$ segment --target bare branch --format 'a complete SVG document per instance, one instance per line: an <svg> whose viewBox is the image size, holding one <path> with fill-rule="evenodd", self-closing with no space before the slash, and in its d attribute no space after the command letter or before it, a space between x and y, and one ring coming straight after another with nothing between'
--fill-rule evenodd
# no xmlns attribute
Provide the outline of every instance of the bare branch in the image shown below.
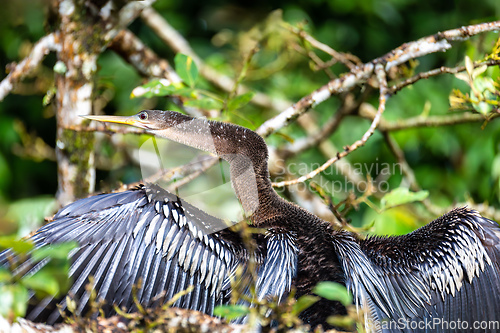
<svg viewBox="0 0 500 333"><path fill-rule="evenodd" d="M383 132L384 138L389 148L396 158L400 167L401 171L406 178L410 189L414 191L422 190L418 184L414 173L410 166L406 160L404 153L397 143L391 136L388 132Z"/></svg>
<svg viewBox="0 0 500 333"><path fill-rule="evenodd" d="M286 158L292 155L296 155L316 146L320 143L328 138L338 127L341 121L346 115L350 114L359 107L360 103L353 101L353 96L347 97L344 103L330 119L321 129L313 131L306 137L296 141L292 144L288 145L288 147L282 149L277 153Z"/></svg>
<svg viewBox="0 0 500 333"><path fill-rule="evenodd" d="M10 72L0 83L0 101L2 101L12 90L15 84L16 84L24 78L32 73L32 71L36 69L48 53L52 51L57 51L60 49L60 45L56 41L56 34L52 33L41 38L33 47L29 55L18 64L13 66L10 70Z"/></svg>
<svg viewBox="0 0 500 333"><path fill-rule="evenodd" d="M356 67L342 77L331 81L327 84L301 99L292 106L288 108L275 117L265 122L259 129L259 134L265 136L275 132L294 120L299 116L315 106L331 97L332 95L351 90L356 86L362 84L372 76L375 64L384 63L386 71L409 60L440 51L445 51L451 47L450 41L466 39L476 34L484 32L500 30L500 21L493 21L495 22L485 23L446 31L431 36L425 37L413 42L406 43L383 56L365 64Z"/></svg>
<svg viewBox="0 0 500 333"><path fill-rule="evenodd" d="M338 160L346 156L353 151L364 145L374 132L377 127L385 108L387 95L387 87L386 74L382 64L377 64L375 67L375 71L379 87L380 94L379 99L379 105L377 113L372 122L369 128L362 137L351 145L345 148L343 152L339 152L336 156L330 159L320 167L307 174L296 179L277 183L273 183L273 187L281 187L296 184L312 178L317 175Z"/></svg>
<svg viewBox="0 0 500 333"><path fill-rule="evenodd" d="M440 115L430 116L420 115L415 117L394 121L387 121L382 118L379 127L378 127L380 131L390 131L388 132L403 130L411 128L424 127L433 127L454 125L463 123L480 122L486 121L485 117L481 114L470 112L460 112L462 113L457 113L445 115ZM372 120L374 119L376 113L367 108L362 108L360 114L363 117ZM500 117L499 112L489 115L488 121Z"/></svg>
<svg viewBox="0 0 500 333"><path fill-rule="evenodd" d="M281 128L286 126L311 108L323 102L335 94L348 91L358 84L365 81L372 76L373 72L375 66L371 63L365 65L354 70L342 77L331 81L327 84L301 99L297 102L283 111L278 115L268 120L261 125L258 130L258 133L263 136L267 136L277 131Z"/></svg>
<svg viewBox="0 0 500 333"><path fill-rule="evenodd" d="M160 58L151 50L136 36L128 30L121 30L115 37L110 44L110 48L135 67L142 76L149 77L159 77L168 79L172 83L176 83L182 81L175 71L165 59Z"/></svg>
<svg viewBox="0 0 500 333"><path fill-rule="evenodd" d="M465 66L460 66L452 68L443 66L443 67L438 68L425 72L420 73L405 80L396 84L389 88L391 94L395 93L407 86L411 85L418 81L422 79L427 79L444 73L455 74L461 72L465 70ZM474 62L474 69L483 65L491 66L495 66L500 64L500 60L491 59L491 60L484 62Z"/></svg>

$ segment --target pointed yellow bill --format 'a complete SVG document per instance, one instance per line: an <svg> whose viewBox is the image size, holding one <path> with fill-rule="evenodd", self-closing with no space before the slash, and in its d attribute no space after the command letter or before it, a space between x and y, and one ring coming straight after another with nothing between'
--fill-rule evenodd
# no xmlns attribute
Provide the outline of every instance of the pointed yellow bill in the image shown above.
<svg viewBox="0 0 500 333"><path fill-rule="evenodd" d="M130 125L138 127L143 127L141 123L136 115L130 116L115 116L101 115L97 116L94 115L90 116L80 116L87 119L94 120L102 122L114 123L121 124Z"/></svg>

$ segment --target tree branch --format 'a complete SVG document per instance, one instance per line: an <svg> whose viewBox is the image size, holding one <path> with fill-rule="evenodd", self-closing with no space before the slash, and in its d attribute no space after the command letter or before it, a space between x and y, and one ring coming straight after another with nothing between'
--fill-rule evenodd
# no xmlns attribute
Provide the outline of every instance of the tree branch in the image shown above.
<svg viewBox="0 0 500 333"><path fill-rule="evenodd" d="M425 72L420 73L405 80L396 84L389 88L390 93L393 94L397 92L405 87L413 84L418 81L422 79L427 79L444 73L455 74L466 70L465 66L460 66L452 68L442 66L442 67ZM500 60L491 59L485 62L474 62L474 69L483 65L487 65L488 67L492 66L496 66L500 64Z"/></svg>
<svg viewBox="0 0 500 333"><path fill-rule="evenodd" d="M462 112L459 113L444 115L427 116L423 115L395 121L388 121L382 118L379 127L379 131L387 131L389 132L421 127L434 127L454 125L463 123L478 122L483 122L486 120L484 116L480 114L471 112ZM370 111L368 108L362 108L360 114L362 117L373 120L375 116L375 112ZM490 115L488 119L491 120L500 117L500 113Z"/></svg>
<svg viewBox="0 0 500 333"><path fill-rule="evenodd" d="M233 79L225 75L220 74L214 69L204 63L193 50L187 41L159 14L152 8L147 8L142 13L141 17L146 24L163 40L165 44L172 48L176 52L188 55L194 60L198 67L202 76L217 87L225 91L229 92L234 90L235 83ZM266 108L280 111L288 107L292 103L285 100L275 98L271 99L267 95L257 91L254 95L251 102L256 105ZM244 93L250 91L245 85L239 85L238 94Z"/></svg>
<svg viewBox="0 0 500 333"><path fill-rule="evenodd" d="M18 64L17 65L11 64L10 72L0 83L0 101L2 101L12 90L17 83L32 73L32 71L36 69L48 53L52 51L60 51L60 46L56 41L56 34L52 33L43 37L37 42L36 42L29 55Z"/></svg>
<svg viewBox="0 0 500 333"><path fill-rule="evenodd" d="M277 183L273 183L273 187L281 187L296 184L312 178L327 168L336 161L346 156L353 151L364 145L374 132L378 125L385 108L388 90L387 86L386 75L384 68L381 64L376 64L375 69L376 76L379 86L379 105L377 113L372 122L369 128L362 137L351 145L344 148L344 152L339 152L336 156L330 159L320 167L307 174L296 179Z"/></svg>
<svg viewBox="0 0 500 333"><path fill-rule="evenodd" d="M353 69L342 77L331 81L327 84L301 99L296 103L273 118L261 125L259 134L266 136L277 131L291 122L311 108L326 100L335 94L352 90L356 86L365 82L372 76L375 64L384 63L386 71L409 60L440 51L445 51L451 47L450 41L466 39L476 34L491 31L500 30L500 21L493 21L495 22L486 23L450 30L430 36L422 38L416 41L404 44L383 56L363 65L358 66Z"/></svg>
<svg viewBox="0 0 500 333"><path fill-rule="evenodd" d="M315 48L322 51L331 56L334 61L341 63L351 70L353 70L356 66L362 64L359 58L353 55L346 53L339 52L335 50L329 46L325 44L320 42L308 34L303 30L293 26L289 24L284 24L285 28L287 29L308 43Z"/></svg>

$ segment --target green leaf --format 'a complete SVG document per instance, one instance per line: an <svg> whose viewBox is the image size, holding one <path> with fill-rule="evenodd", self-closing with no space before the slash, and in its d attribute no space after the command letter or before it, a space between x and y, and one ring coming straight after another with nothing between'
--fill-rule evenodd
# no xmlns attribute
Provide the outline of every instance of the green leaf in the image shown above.
<svg viewBox="0 0 500 333"><path fill-rule="evenodd" d="M354 319L348 316L343 316L335 315L327 318L327 323L333 326L337 327L341 327L347 329L353 328L354 322L355 324Z"/></svg>
<svg viewBox="0 0 500 333"><path fill-rule="evenodd" d="M470 85L471 84L471 80L469 76L465 73L459 73L455 74L455 76L456 78L466 82L466 83Z"/></svg>
<svg viewBox="0 0 500 333"><path fill-rule="evenodd" d="M293 315L297 315L301 313L303 311L308 308L319 300L321 298L311 295L306 295L299 297L296 302L293 306L292 309L292 313Z"/></svg>
<svg viewBox="0 0 500 333"><path fill-rule="evenodd" d="M188 106L196 107L201 109L208 110L221 109L223 104L219 101L215 100L211 98L203 98L201 99L193 100L189 100L185 102L185 105Z"/></svg>
<svg viewBox="0 0 500 333"><path fill-rule="evenodd" d="M29 294L26 288L21 285L0 285L0 293L1 297L0 308L0 315L6 317L10 317L13 313L15 317L16 317L25 315L28 302Z"/></svg>
<svg viewBox="0 0 500 333"><path fill-rule="evenodd" d="M24 317L26 313L29 297L29 293L27 289L23 286L18 284L12 286L14 299L13 308L13 309L15 316Z"/></svg>
<svg viewBox="0 0 500 333"><path fill-rule="evenodd" d="M0 303L0 315L4 317L9 317L10 312L11 313L14 302L14 293L12 289L12 285L0 285L0 293L2 301Z"/></svg>
<svg viewBox="0 0 500 333"><path fill-rule="evenodd" d="M37 295L40 299L48 295L57 296L60 290L58 282L56 277L51 274L50 270L42 269L33 275L21 278L21 283L28 288L33 290Z"/></svg>
<svg viewBox="0 0 500 333"><path fill-rule="evenodd" d="M10 204L5 218L15 221L19 221L20 229L18 233L24 235L41 225L45 217L53 214L57 209L57 202L52 196L37 196L39 197L34 197L18 200Z"/></svg>
<svg viewBox="0 0 500 333"><path fill-rule="evenodd" d="M175 92L176 95L184 96L190 98L195 98L197 97L197 93L195 89L189 88L182 88L175 90Z"/></svg>
<svg viewBox="0 0 500 333"><path fill-rule="evenodd" d="M4 249L8 249L8 248L12 249L15 253L20 254L24 254L28 252L33 249L34 245L33 244L30 240L20 239L19 240L17 236L12 235L10 236L0 236L0 248Z"/></svg>
<svg viewBox="0 0 500 333"><path fill-rule="evenodd" d="M488 115L492 110L493 112L494 107L486 102L482 101L478 103L475 103L472 105L475 110L480 113L484 115L484 116Z"/></svg>
<svg viewBox="0 0 500 333"><path fill-rule="evenodd" d="M192 58L183 54L179 53L174 57L175 67L177 73L186 84L187 85L192 88L194 87L196 80L198 76L198 71L197 67Z"/></svg>
<svg viewBox="0 0 500 333"><path fill-rule="evenodd" d="M324 281L317 284L313 289L313 293L318 295L329 300L338 301L342 303L345 306L352 304L352 297L346 288L346 287L339 283L328 281Z"/></svg>
<svg viewBox="0 0 500 333"><path fill-rule="evenodd" d="M487 70L488 66L485 64L478 67L473 70L472 77L477 77L482 74Z"/></svg>
<svg viewBox="0 0 500 333"><path fill-rule="evenodd" d="M254 94L253 92L248 92L241 95L236 96L230 100L229 101L227 106L229 111L233 111L241 108L248 104L251 100L253 98Z"/></svg>
<svg viewBox="0 0 500 333"><path fill-rule="evenodd" d="M213 311L214 315L222 317L231 320L247 315L250 311L250 309L245 305L220 305L215 307Z"/></svg>
<svg viewBox="0 0 500 333"><path fill-rule="evenodd" d="M61 259L67 259L69 252L73 249L77 247L77 242L70 242L66 243L53 244L49 246L45 246L34 250L32 254L32 258L36 261L39 261L46 258Z"/></svg>
<svg viewBox="0 0 500 333"><path fill-rule="evenodd" d="M381 205L382 210L408 203L418 201L423 201L429 194L429 192L424 190L425 191L412 192L406 188L399 187L384 195L384 196L381 200Z"/></svg>
<svg viewBox="0 0 500 333"><path fill-rule="evenodd" d="M474 69L474 65L471 59L467 56L465 58L465 67L468 74L472 77Z"/></svg>

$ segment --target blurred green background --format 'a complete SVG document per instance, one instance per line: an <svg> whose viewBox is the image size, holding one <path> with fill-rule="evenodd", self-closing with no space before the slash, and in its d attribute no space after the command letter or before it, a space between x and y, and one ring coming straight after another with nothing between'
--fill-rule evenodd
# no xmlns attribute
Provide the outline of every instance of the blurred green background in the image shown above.
<svg viewBox="0 0 500 333"><path fill-rule="evenodd" d="M500 0L431 2L408 0L373 0L241 1L232 3L221 1L182 1L158 0L154 6L191 44L195 51L208 63L221 72L234 77L241 63L241 35L266 19L273 10L282 9L284 21L291 23L301 22L315 38L339 51L352 53L365 62L382 55L403 43L444 30L481 22L495 20L500 17ZM53 68L56 58L51 53L33 77L28 78L0 103L0 234L14 232L21 226L20 233L24 233L43 221L43 216L50 216L58 206L53 200L57 187L57 170L53 151L56 129L53 105L44 106L43 98L53 85ZM431 199L437 204L445 206L471 198L476 202L486 202L499 209L500 145L500 121L493 121L482 128L481 122L438 128L424 128L401 131L394 134L423 189L429 190ZM256 58L244 84L269 94L295 101L326 83L329 79L325 73L312 71L309 60L269 37ZM3 1L0 13L0 67L5 68L10 62L18 62L26 56L34 42L44 35L48 26L46 20L47 2L33 0ZM166 99L160 97L153 100L129 99L132 89L146 82L134 70L112 51L106 51L99 60L100 69L97 84L97 95L105 95L109 102L104 109L105 113L134 114L144 105L163 109L175 107ZM449 113L448 96L454 87L467 92L466 84L449 75L416 83L412 88L400 92L389 100L385 117L391 121L421 114L425 107L431 115ZM490 34L462 43L457 43L452 50L419 59L418 72L444 65L451 66L461 63L466 55L479 60L490 50L498 35ZM105 143L98 147L111 165L98 171L98 189L110 189L122 182L127 183L140 180L138 166L131 167L115 156L110 146ZM380 164L396 162L384 143L381 135L376 133L365 147L349 156L350 163ZM349 117L331 138L338 148L359 139L369 125L368 121ZM172 61L175 54L138 18L129 28L160 56ZM276 113L249 106L230 120L253 129ZM407 208L402 208L383 218L399 219L402 226L393 228L392 222L377 232L382 233L409 231L422 223L416 218L407 218ZM328 120L339 105L338 99L333 98L312 110L321 124ZM350 216L360 224L374 220L376 213L364 206ZM321 163L325 159L314 149L297 156L294 160L309 163ZM296 138L306 135L295 124L280 132L290 137ZM402 178L399 172L387 179L391 188L399 187ZM284 143L283 137L273 135L267 141L275 146ZM334 65L330 70L338 75L346 71L341 65ZM498 68L490 68L487 73L498 82ZM325 175L331 182L337 179L335 175ZM335 201L343 198L330 191ZM371 177L378 177L377 170L371 170ZM372 100L376 106L376 94Z"/></svg>

